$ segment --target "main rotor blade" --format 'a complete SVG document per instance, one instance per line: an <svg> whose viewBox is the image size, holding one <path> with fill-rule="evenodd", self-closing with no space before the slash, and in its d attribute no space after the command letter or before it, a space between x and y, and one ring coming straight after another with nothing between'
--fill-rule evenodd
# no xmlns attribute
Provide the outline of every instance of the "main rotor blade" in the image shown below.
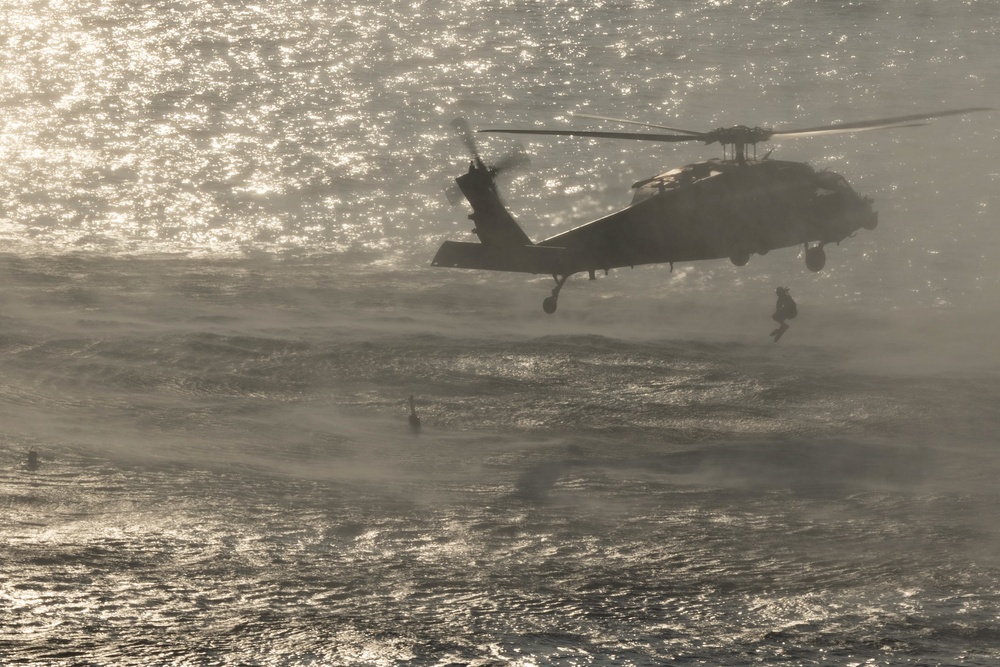
<svg viewBox="0 0 1000 667"><path fill-rule="evenodd" d="M771 137L794 137L828 135L833 134L902 127L909 127L925 124L913 122L948 116L965 114L982 111L990 111L994 109L983 107L968 108L942 111L928 114L918 114L846 123L837 123L825 126L782 131L773 131Z"/></svg>
<svg viewBox="0 0 1000 667"><path fill-rule="evenodd" d="M620 139L665 142L704 141L704 135L678 135L656 134L612 132L565 130L536 130L514 129L481 129L480 133L498 133L582 137Z"/></svg>
<svg viewBox="0 0 1000 667"><path fill-rule="evenodd" d="M808 131L774 132L770 137L791 138L822 136L862 132L873 130L899 129L925 126L930 123L912 123L908 124L898 124L880 125L868 127L848 129L831 129Z"/></svg>
<svg viewBox="0 0 1000 667"><path fill-rule="evenodd" d="M687 130L679 128L675 128L661 125L615 118L589 114L573 113L574 117L602 120L626 124L629 124L660 129L692 135L697 135L701 136L705 133Z"/></svg>

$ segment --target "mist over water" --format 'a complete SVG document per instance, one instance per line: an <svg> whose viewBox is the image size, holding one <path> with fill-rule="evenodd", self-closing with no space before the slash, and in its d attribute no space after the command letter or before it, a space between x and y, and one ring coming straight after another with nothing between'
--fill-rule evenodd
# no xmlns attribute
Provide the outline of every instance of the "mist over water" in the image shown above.
<svg viewBox="0 0 1000 667"><path fill-rule="evenodd" d="M875 200L881 224L828 249L827 269L812 275L796 248L770 252L739 269L724 261L645 267L568 280L553 317L541 312L552 278L434 269L429 261L443 239L472 241L467 206L449 207L444 192L469 160L449 121L465 115L474 127L604 127L569 114L587 112L703 131L734 123L785 129L998 103L1000 10L991 2L833 2L537 3L111 2L9 2L0 11L5 64L0 74L0 486L0 661L5 664L542 665L998 664L998 360L998 118L995 112L948 118L904 130L771 142L775 157L830 168ZM501 194L535 241L627 205L632 182L675 166L721 155L717 146L656 146L551 138L525 143L533 163L500 181ZM776 284L790 287L801 312L778 346L767 337ZM509 137L479 134L487 161L516 146ZM423 424L418 436L406 424L410 393ZM40 453L40 469L25 469L29 447Z"/></svg>

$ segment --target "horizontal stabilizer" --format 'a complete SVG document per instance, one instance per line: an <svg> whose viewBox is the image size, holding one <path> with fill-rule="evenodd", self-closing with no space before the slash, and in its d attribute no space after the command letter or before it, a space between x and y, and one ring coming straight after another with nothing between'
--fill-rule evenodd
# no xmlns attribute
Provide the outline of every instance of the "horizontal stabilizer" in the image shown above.
<svg viewBox="0 0 1000 667"><path fill-rule="evenodd" d="M432 262L432 266L459 268L544 274L563 275L568 267L566 248L530 245L514 247L491 248L481 243L473 243L445 241L439 249Z"/></svg>

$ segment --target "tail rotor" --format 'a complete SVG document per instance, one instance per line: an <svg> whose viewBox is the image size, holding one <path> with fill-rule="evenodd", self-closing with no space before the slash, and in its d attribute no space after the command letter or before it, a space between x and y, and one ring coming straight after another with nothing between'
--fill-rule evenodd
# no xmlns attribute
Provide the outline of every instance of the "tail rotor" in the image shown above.
<svg viewBox="0 0 1000 667"><path fill-rule="evenodd" d="M491 178L495 178L499 174L514 171L530 164L530 158L522 144L517 144L514 150L501 158L493 164L487 165L482 159L472 130L466 118L459 117L451 121L451 125L459 136L471 156L476 167L487 170ZM457 205L462 199L462 194L457 185L453 184L445 192L450 205Z"/></svg>

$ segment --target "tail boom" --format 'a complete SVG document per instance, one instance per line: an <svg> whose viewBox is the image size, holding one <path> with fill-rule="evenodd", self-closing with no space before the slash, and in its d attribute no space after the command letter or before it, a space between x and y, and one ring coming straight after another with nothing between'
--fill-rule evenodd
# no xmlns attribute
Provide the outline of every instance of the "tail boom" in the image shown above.
<svg viewBox="0 0 1000 667"><path fill-rule="evenodd" d="M432 261L433 266L442 267L557 275L565 275L571 271L568 254L565 248L533 245L493 247L480 243L445 241L440 248Z"/></svg>

